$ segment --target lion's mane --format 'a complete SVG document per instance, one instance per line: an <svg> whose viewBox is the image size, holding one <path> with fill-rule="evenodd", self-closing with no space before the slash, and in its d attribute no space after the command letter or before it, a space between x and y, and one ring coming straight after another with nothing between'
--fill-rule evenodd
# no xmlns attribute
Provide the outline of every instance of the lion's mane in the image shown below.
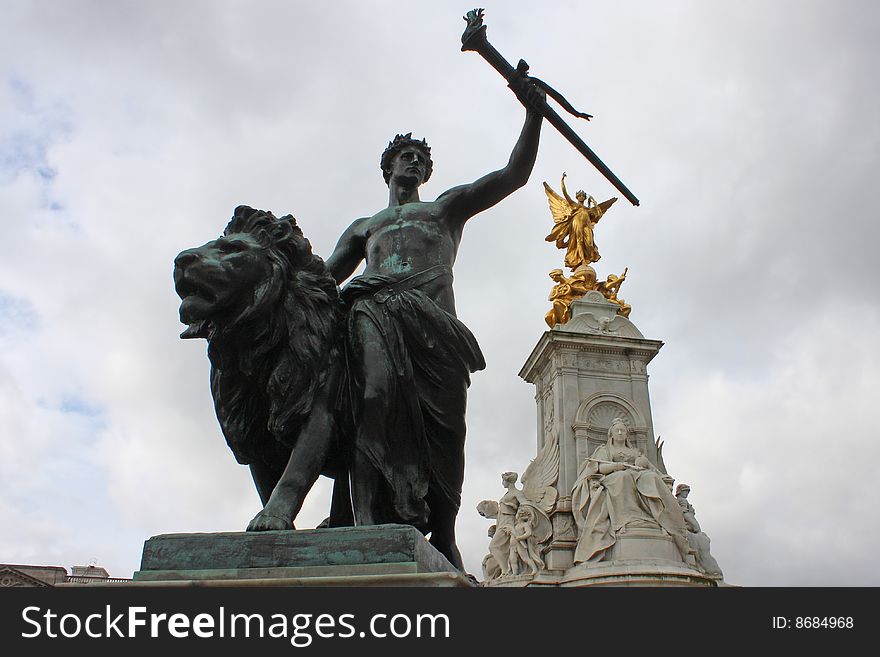
<svg viewBox="0 0 880 657"><path fill-rule="evenodd" d="M289 453L312 406L317 390L326 382L328 365L338 352L337 336L342 310L337 285L320 258L312 254L311 246L290 214L277 219L272 213L239 205L223 236L247 232L264 248L259 252L269 259L271 275L254 289L239 289L240 295L253 295L239 306L235 316L221 319L212 318L208 354L212 365L211 387L218 419L227 441L239 463L249 464L259 460L271 464Z"/></svg>

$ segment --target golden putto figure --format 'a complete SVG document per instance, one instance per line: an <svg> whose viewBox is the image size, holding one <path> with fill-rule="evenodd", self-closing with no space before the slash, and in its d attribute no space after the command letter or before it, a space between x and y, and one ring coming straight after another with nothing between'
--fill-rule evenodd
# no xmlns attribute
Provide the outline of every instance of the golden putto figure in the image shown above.
<svg viewBox="0 0 880 657"><path fill-rule="evenodd" d="M629 317L631 310L631 306L622 299L618 297L619 290L626 278L628 268L625 268L621 275L609 274L606 280L597 283L596 289L602 293L605 298L619 305L618 314L624 317Z"/></svg>
<svg viewBox="0 0 880 657"><path fill-rule="evenodd" d="M563 173L561 182L562 196L558 195L545 181L544 184L555 226L545 239L549 242L555 241L557 248L566 248L565 265L574 271L577 267L598 261L601 257L596 247L593 232L594 227L608 209L618 199L614 197L598 205L594 198L581 190L576 193L576 201L572 200L567 192L565 184L566 173Z"/></svg>
<svg viewBox="0 0 880 657"><path fill-rule="evenodd" d="M552 302L552 308L545 316L545 321L550 328L557 324L566 324L571 317L570 306L573 300L583 297L588 291L597 289L596 272L592 267L585 265L580 268L570 277L565 276L562 269L555 269L549 273L550 278L556 282L550 293L548 300Z"/></svg>

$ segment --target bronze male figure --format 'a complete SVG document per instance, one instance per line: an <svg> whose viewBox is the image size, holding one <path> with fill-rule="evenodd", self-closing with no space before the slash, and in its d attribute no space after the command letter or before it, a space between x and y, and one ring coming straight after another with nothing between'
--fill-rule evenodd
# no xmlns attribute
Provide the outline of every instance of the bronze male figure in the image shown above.
<svg viewBox="0 0 880 657"><path fill-rule="evenodd" d="M533 108L533 99L543 100L534 88L524 86L518 93L528 107L525 123L507 165L469 184L454 187L430 202L420 201L419 188L431 175L432 163L427 143L399 134L384 152L380 165L389 188L389 206L375 214L355 220L342 235L326 266L340 284L366 259L366 270L343 289L349 308L346 344L355 423L351 467L352 497L356 524L407 523L431 533L431 542L458 568L464 567L455 542L455 520L459 507L464 470L465 408L469 374L486 366L474 336L455 316L452 271L465 222L526 184L536 159L542 116Z"/></svg>
<svg viewBox="0 0 880 657"><path fill-rule="evenodd" d="M380 163L389 189L389 207L352 222L325 263L315 256L293 219L240 206L220 239L180 254L175 262L175 284L182 299L181 320L190 326L181 337L207 339L212 365L212 393L223 432L239 462L249 464L264 507L248 525L248 531L290 530L308 492L322 472L336 479L329 526L406 523L430 534L432 543L458 568L464 567L454 539L464 471L465 407L470 374L486 365L474 336L456 317L451 274L465 222L526 184L535 163L542 120L543 92L524 77L511 87L528 110L524 125L507 164L470 184L454 187L429 203L419 199L419 188L432 174L428 144L399 134L384 152ZM366 270L347 284L340 299L334 286L347 280L363 260Z"/></svg>

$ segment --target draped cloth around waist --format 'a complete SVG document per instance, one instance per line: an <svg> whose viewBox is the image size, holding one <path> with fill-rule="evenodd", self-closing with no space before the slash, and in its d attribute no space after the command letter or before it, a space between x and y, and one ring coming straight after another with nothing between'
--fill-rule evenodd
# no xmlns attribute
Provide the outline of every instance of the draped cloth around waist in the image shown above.
<svg viewBox="0 0 880 657"><path fill-rule="evenodd" d="M376 275L354 278L342 292L350 307L348 322L347 355L349 360L351 401L356 433L355 448L367 457L389 486L394 515L389 521L404 522L422 528L428 527L428 499L459 508L463 481L466 394L471 372L485 368L485 361L475 338L463 323L439 305L423 291L429 282L443 276L451 277L451 268L439 266L406 278ZM370 339L380 343L370 345L371 353L381 352L381 357L363 363L363 321L375 328L369 332ZM365 373L369 368L370 380L381 379L383 388L381 398L368 395L364 389ZM366 409L367 404L382 407Z"/></svg>

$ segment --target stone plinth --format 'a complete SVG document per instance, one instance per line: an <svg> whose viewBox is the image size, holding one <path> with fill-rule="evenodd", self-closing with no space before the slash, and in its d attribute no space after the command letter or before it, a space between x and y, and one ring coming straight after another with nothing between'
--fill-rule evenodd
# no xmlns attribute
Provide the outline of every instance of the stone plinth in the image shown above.
<svg viewBox="0 0 880 657"><path fill-rule="evenodd" d="M646 339L629 319L618 314L620 307L593 290L571 304L571 320L542 334L519 375L536 386L537 421L537 454L522 474L522 489L516 487L516 472L501 476L506 492L497 502L484 501L477 507L482 516L497 520L484 564L485 587L530 587L657 586L714 587L722 585L720 569L708 553L708 538L703 535L687 500L688 486L673 497L674 480L667 472L660 447L655 441L648 387L647 365L663 346L661 341Z"/></svg>
<svg viewBox="0 0 880 657"><path fill-rule="evenodd" d="M681 565L681 555L671 536L659 528L638 528L624 527L617 536L615 544L608 552L608 559L614 561L624 560L628 561L649 558L660 559Z"/></svg>
<svg viewBox="0 0 880 657"><path fill-rule="evenodd" d="M661 559L644 559L601 562L597 564L582 564L566 571L553 585L569 588L574 587L605 586L649 587L717 587L717 581L686 565ZM540 586L542 582L535 582L532 586Z"/></svg>
<svg viewBox="0 0 880 657"><path fill-rule="evenodd" d="M485 582L484 586L495 588L538 588L542 587L577 588L599 586L654 587L696 587L715 588L724 584L682 564L660 559L644 559L640 560L608 561L592 564L582 564L563 571L542 571L536 575L510 576Z"/></svg>
<svg viewBox="0 0 880 657"><path fill-rule="evenodd" d="M134 575L134 584L204 586L244 585L263 586L471 586L471 582L441 554L413 527L402 525L381 525L377 526L312 530L192 534L169 534L152 537L145 543L141 567Z"/></svg>
<svg viewBox="0 0 880 657"><path fill-rule="evenodd" d="M539 451L551 435L559 436L559 471L556 486L561 498L553 517L554 538L545 556L548 568L562 570L572 566L572 556L577 540L577 530L570 512L570 494L583 464L596 448L605 443L611 422L618 417L624 419L637 446L656 466L665 471L655 441L648 387L647 365L663 346L661 341L646 339L629 319L617 314L620 307L594 291L571 304L572 317L568 322L544 333L521 369L520 377L536 386L537 424L537 447Z"/></svg>
<svg viewBox="0 0 880 657"><path fill-rule="evenodd" d="M571 304L572 320L543 334L518 375L536 386L537 422L537 446L540 450L548 436L554 433L559 436L560 462L558 488L562 496L570 493L578 475L579 467L590 454L607 440L607 432L612 420L619 417L624 419L637 445L651 461L658 464L648 387L647 365L662 347L663 342L645 339L630 320L617 314L619 307L594 291Z"/></svg>

